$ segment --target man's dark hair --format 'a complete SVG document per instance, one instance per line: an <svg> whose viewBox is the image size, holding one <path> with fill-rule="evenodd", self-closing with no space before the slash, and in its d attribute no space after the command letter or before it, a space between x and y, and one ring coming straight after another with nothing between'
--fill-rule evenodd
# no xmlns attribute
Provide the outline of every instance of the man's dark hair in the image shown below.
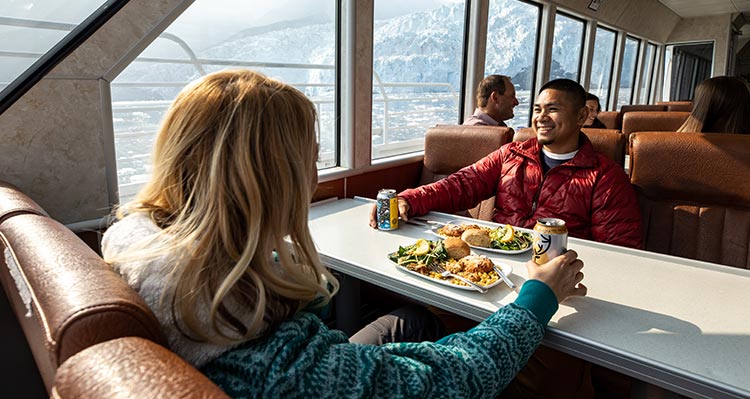
<svg viewBox="0 0 750 399"><path fill-rule="evenodd" d="M477 105L480 107L486 107L488 100L493 92L497 92L498 94L503 95L506 88L505 81L511 82L509 76L493 74L485 77L478 85L476 95Z"/></svg>
<svg viewBox="0 0 750 399"><path fill-rule="evenodd" d="M547 89L551 89L561 91L567 93L572 101L574 106L578 109L585 107L586 96L586 92L580 84L570 79L556 79L548 82L541 87L540 93Z"/></svg>

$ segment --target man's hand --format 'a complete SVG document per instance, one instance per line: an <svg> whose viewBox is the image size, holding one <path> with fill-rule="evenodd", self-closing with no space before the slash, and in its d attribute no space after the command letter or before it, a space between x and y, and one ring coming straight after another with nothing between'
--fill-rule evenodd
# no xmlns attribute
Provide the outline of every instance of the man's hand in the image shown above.
<svg viewBox="0 0 750 399"><path fill-rule="evenodd" d="M401 197L397 197L398 203L399 216L404 222L408 220L408 215L410 207L407 201ZM372 207L370 214L370 219L369 223L372 228L377 228L377 206L375 203Z"/></svg>

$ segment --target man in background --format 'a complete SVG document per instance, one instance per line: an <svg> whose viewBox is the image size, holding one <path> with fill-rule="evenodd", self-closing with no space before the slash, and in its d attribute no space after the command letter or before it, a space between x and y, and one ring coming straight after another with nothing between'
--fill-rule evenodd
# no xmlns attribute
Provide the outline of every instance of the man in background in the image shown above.
<svg viewBox="0 0 750 399"><path fill-rule="evenodd" d="M516 95L515 87L508 76L500 75L489 75L479 83L476 94L477 106L472 116L467 119L462 125L508 126L503 121L512 119L514 115L513 108L519 104Z"/></svg>

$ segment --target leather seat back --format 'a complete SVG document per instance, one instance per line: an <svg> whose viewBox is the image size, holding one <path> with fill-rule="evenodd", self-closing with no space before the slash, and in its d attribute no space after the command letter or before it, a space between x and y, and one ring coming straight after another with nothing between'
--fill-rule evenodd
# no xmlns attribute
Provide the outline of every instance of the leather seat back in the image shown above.
<svg viewBox="0 0 750 399"><path fill-rule="evenodd" d="M601 122L605 125L607 129L621 129L621 121L620 117L619 112L613 111L603 111L598 113L597 118Z"/></svg>
<svg viewBox="0 0 750 399"><path fill-rule="evenodd" d="M108 398L112 399L149 398L171 399L184 398L229 398L224 392L204 375L166 348L145 339L134 337L125 337L101 343L85 349L64 362L57 375L51 397L55 399L91 399Z"/></svg>
<svg viewBox="0 0 750 399"><path fill-rule="evenodd" d="M692 111L692 101L666 101L664 102L657 102L656 105L667 105L667 111L690 112Z"/></svg>
<svg viewBox="0 0 750 399"><path fill-rule="evenodd" d="M634 105L625 105L621 106L618 116L618 125L621 129L624 127L623 123L625 115L630 112L666 112L668 108L666 105L646 104L638 104Z"/></svg>
<svg viewBox="0 0 750 399"><path fill-rule="evenodd" d="M626 136L633 132L646 131L665 131L676 132L685 121L690 114L689 112L673 112L664 111L660 112L628 112L623 119L623 127L622 131Z"/></svg>
<svg viewBox="0 0 750 399"><path fill-rule="evenodd" d="M47 214L38 204L12 184L4 182L0 182L0 223L6 219L17 214L27 213L47 216Z"/></svg>
<svg viewBox="0 0 750 399"><path fill-rule="evenodd" d="M139 336L161 343L165 342L158 321L146 304L130 286L86 244L67 228L49 217L33 213L20 213L8 217L0 223L0 249L3 253L0 263L0 281L23 331L45 385L50 390L57 369L64 360L83 349L103 341L125 336ZM0 197L0 204L8 204L18 193Z"/></svg>
<svg viewBox="0 0 750 399"><path fill-rule="evenodd" d="M750 173L750 136L719 133L710 134L692 133L641 132L630 135L631 161L631 181L638 195L644 220L645 249L657 252L744 268L750 268Z"/></svg>
<svg viewBox="0 0 750 399"><path fill-rule="evenodd" d="M425 152L423 169L419 184L422 185L437 181L477 161L511 141L514 133L513 129L508 127L490 126L438 125L427 130L425 137ZM494 196L468 211L471 216L490 221L494 207Z"/></svg>

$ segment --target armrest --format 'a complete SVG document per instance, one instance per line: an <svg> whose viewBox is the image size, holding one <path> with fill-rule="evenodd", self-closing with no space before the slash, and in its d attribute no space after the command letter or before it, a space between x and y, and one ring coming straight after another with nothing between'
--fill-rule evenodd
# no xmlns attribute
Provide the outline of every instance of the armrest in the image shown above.
<svg viewBox="0 0 750 399"><path fill-rule="evenodd" d="M162 399L179 398L229 398L222 390L196 369L169 350L146 339L134 337L127 337L104 342L88 348L71 357L62 364L58 371L52 391L52 398L61 399L70 398L87 399L112 398L158 398Z"/></svg>

